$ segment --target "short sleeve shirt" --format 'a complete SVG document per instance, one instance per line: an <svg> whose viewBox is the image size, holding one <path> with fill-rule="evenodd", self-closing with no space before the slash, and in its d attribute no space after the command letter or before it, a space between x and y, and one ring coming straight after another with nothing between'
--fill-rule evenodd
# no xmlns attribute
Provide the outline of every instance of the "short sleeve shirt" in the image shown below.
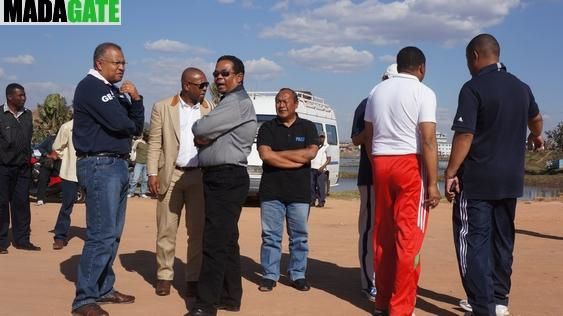
<svg viewBox="0 0 563 316"><path fill-rule="evenodd" d="M523 192L524 167L527 127L528 120L538 115L539 109L530 88L516 77L506 71L506 67L501 62L484 67L477 75L463 85L459 94L458 109L453 121L452 130L462 133L470 133L474 135L469 152L458 172L466 198L473 199L493 200L520 197Z"/></svg>
<svg viewBox="0 0 563 316"><path fill-rule="evenodd" d="M435 93L415 76L404 73L399 74L377 84L368 98L364 120L373 123L372 155L398 155L421 154L421 144L420 133L418 124L428 122L436 123L436 111L437 103Z"/></svg>
<svg viewBox="0 0 563 316"><path fill-rule="evenodd" d="M372 170L368 155L364 145L360 145L360 156L358 172L357 179L357 185L359 186L372 184ZM363 131L365 127L365 123L364 119L367 101L366 97L357 107L354 114L351 137L359 134Z"/></svg>
<svg viewBox="0 0 563 316"><path fill-rule="evenodd" d="M291 169L284 169L272 166L264 162L263 165L263 171L259 191L259 196L262 201L266 201L277 200L288 203L294 202L303 203L310 203L310 163L306 164L299 168ZM264 145L271 147L273 151L279 151L301 149L306 148L311 145L315 145L319 144L319 139L315 125L311 121L304 119L298 118L289 128L276 118L263 124L260 128L257 137L257 147Z"/></svg>

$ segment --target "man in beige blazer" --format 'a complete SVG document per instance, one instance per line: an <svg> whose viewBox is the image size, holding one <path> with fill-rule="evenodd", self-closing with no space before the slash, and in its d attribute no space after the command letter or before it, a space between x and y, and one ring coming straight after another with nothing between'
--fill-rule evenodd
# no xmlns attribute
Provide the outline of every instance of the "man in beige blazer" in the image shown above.
<svg viewBox="0 0 563 316"><path fill-rule="evenodd" d="M59 175L62 179L61 187L62 189L62 202L54 229L54 238L53 249L58 250L63 249L68 243L67 239L71 224L71 215L75 201L76 201L79 188L76 172L76 164L77 160L76 153L72 139L73 120L70 120L61 126L53 143L52 148L53 151L47 156L53 158L62 160Z"/></svg>
<svg viewBox="0 0 563 316"><path fill-rule="evenodd" d="M211 110L213 105L205 100L206 91L209 84L204 73L197 68L188 68L183 71L181 78L181 93L155 103L151 115L147 166L149 190L158 197L157 206L157 234L156 247L157 273L156 294L162 296L169 295L174 273L173 267L175 255L176 236L182 210L186 206L185 218L188 236L187 266L186 270L187 296L195 296L202 258L202 237L205 220L202 175L198 162L197 152L192 131L192 124Z"/></svg>

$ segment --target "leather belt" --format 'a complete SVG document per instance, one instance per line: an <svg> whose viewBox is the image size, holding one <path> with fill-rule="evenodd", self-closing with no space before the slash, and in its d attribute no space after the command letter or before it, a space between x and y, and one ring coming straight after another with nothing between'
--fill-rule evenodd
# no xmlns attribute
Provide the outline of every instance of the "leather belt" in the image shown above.
<svg viewBox="0 0 563 316"><path fill-rule="evenodd" d="M175 166L175 169L180 170L185 172L195 170L195 169L199 169L199 167L183 167Z"/></svg>
<svg viewBox="0 0 563 316"><path fill-rule="evenodd" d="M224 165L220 165L204 167L202 169L204 173L211 172L216 172L230 170L238 168L242 168L246 169L246 167L232 164L222 164Z"/></svg>
<svg viewBox="0 0 563 316"><path fill-rule="evenodd" d="M97 153L81 153L77 155L78 160L79 159L89 157L105 157L122 159L126 160L129 159L129 154L123 154L107 152L99 152Z"/></svg>

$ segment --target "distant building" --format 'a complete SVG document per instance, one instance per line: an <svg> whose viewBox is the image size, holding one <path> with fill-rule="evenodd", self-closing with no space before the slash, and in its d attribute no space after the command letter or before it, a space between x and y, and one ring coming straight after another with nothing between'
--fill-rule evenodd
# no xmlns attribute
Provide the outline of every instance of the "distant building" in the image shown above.
<svg viewBox="0 0 563 316"><path fill-rule="evenodd" d="M438 155L439 159L449 159L452 147L452 144L448 142L448 138L445 134L440 132L436 132L436 136L438 148Z"/></svg>

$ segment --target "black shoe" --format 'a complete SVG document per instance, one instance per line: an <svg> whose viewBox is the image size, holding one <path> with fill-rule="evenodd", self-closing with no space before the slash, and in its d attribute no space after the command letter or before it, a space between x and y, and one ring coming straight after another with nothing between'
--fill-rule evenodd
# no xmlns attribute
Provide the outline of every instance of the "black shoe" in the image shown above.
<svg viewBox="0 0 563 316"><path fill-rule="evenodd" d="M310 289L310 287L308 283L305 278L301 278L294 281L293 280L292 286L298 290L301 291L309 291Z"/></svg>
<svg viewBox="0 0 563 316"><path fill-rule="evenodd" d="M8 254L8 250L5 248L0 248L0 254Z"/></svg>
<svg viewBox="0 0 563 316"><path fill-rule="evenodd" d="M264 278L260 281L260 284L258 288L260 292L268 292L272 291L275 286L276 288L276 281L270 279Z"/></svg>
<svg viewBox="0 0 563 316"><path fill-rule="evenodd" d="M314 202L310 202L310 206L314 207L315 206L315 202L313 201Z"/></svg>
<svg viewBox="0 0 563 316"><path fill-rule="evenodd" d="M16 249L30 251L39 251L42 249L38 246L36 246L30 242L26 243L28 244L24 244L20 245L14 244L14 246Z"/></svg>
<svg viewBox="0 0 563 316"><path fill-rule="evenodd" d="M387 310L381 310L375 309L372 314L372 316L389 316L389 314Z"/></svg>
<svg viewBox="0 0 563 316"><path fill-rule="evenodd" d="M324 207L325 203L324 202L321 202L316 206L320 208Z"/></svg>
<svg viewBox="0 0 563 316"><path fill-rule="evenodd" d="M216 312L207 312L200 308L194 308L187 314L184 316L216 316Z"/></svg>
<svg viewBox="0 0 563 316"><path fill-rule="evenodd" d="M223 304L219 303L216 307L217 310L223 310L231 312L239 312L240 310L240 306L225 304Z"/></svg>

